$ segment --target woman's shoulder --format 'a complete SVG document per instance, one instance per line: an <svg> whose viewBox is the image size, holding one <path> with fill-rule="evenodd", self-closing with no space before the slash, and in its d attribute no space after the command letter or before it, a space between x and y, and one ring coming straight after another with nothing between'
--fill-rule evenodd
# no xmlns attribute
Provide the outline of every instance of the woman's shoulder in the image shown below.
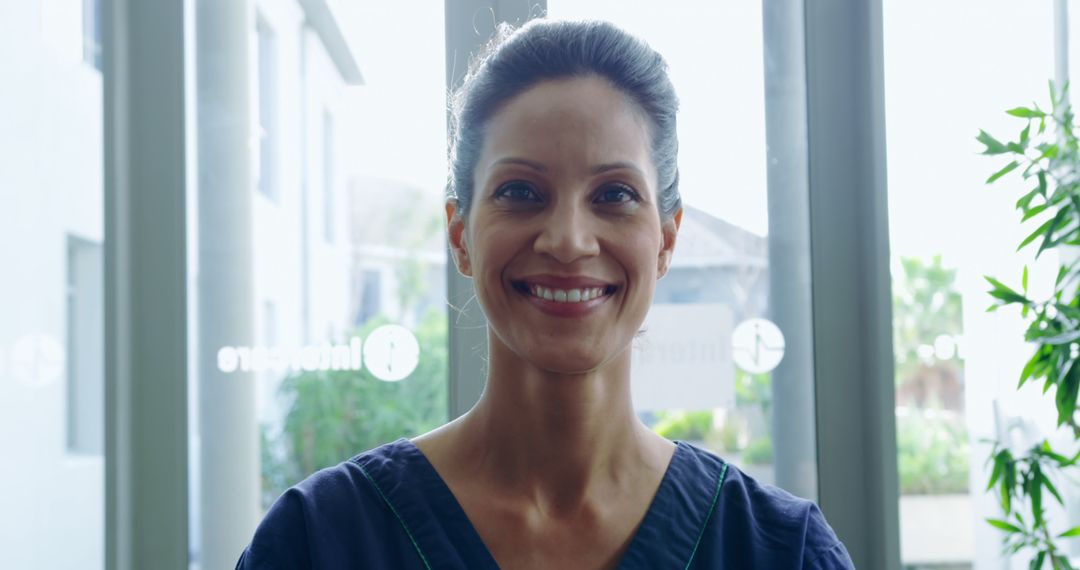
<svg viewBox="0 0 1080 570"><path fill-rule="evenodd" d="M373 548L397 541L397 520L377 482L408 473L407 441L403 438L361 453L336 465L319 470L285 491L271 506L257 528L250 544L243 554L236 568L301 568L333 566L347 560L371 559ZM357 548L368 549L362 554Z"/></svg>
<svg viewBox="0 0 1080 570"><path fill-rule="evenodd" d="M815 503L771 484L763 483L711 452L689 444L685 444L692 452L693 460L698 463L703 471L720 472L723 476L718 488L714 515L710 525L714 548L711 554L723 557L728 564L751 564L743 567L766 567L765 562L789 565L800 560L799 568L853 568L846 550Z"/></svg>
<svg viewBox="0 0 1080 570"><path fill-rule="evenodd" d="M343 510L358 502L363 502L376 497L369 492L374 479L383 479L395 472L400 476L407 474L410 462L408 441L402 438L360 453L335 465L320 469L291 487L279 498L278 502L295 503L298 508L317 508L321 511Z"/></svg>

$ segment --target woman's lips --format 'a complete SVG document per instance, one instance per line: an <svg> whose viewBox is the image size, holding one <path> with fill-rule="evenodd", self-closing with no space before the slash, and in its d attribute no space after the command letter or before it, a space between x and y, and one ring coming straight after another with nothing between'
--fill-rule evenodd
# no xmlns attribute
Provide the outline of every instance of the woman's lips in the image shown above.
<svg viewBox="0 0 1080 570"><path fill-rule="evenodd" d="M564 279L545 279L543 284L533 281L525 280L512 282L516 291L522 294L535 306L547 313L559 316L578 316L586 314L602 304L616 292L617 286L593 280L562 278ZM555 286L557 282L562 286ZM572 284L578 286L567 286Z"/></svg>

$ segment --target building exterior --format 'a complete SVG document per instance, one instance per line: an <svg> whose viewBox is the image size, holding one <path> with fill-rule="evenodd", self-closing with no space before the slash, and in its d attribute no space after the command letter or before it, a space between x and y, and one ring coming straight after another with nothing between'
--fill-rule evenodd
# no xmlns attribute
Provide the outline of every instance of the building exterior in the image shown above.
<svg viewBox="0 0 1080 570"><path fill-rule="evenodd" d="M6 76L0 98L5 112L0 119L0 221L3 312L0 322L0 445L5 458L0 464L0 510L7 515L0 524L0 545L6 565L15 568L93 568L104 566L104 448L103 247L104 240L102 42L101 0L33 0L5 4L2 10L5 33L0 36L0 67ZM359 67L331 3L321 0L262 0L246 3L248 11L250 123L256 127L251 144L251 262L255 286L247 302L259 345L317 344L342 336L350 326L349 297L351 246L339 108L341 92L362 83ZM199 276L196 195L187 216L190 237L189 278L192 308L199 301L199 287L213 286L213 276ZM270 397L279 378L269 373L260 375L254 394L260 419L269 421L278 413ZM198 566L203 533L199 528L199 478L192 477L192 556ZM191 436L192 474L199 474L199 422L193 421ZM225 546L232 560L202 560L204 568L233 564L240 549ZM197 327L189 326L190 344L197 346ZM199 194L198 176L192 176L191 193ZM195 10L213 5L195 1ZM189 367L194 381L199 367ZM246 516L257 523L258 512Z"/></svg>
<svg viewBox="0 0 1080 570"><path fill-rule="evenodd" d="M6 513L0 525L0 548L4 553L4 565L16 568L60 568L99 567L104 563L103 359L102 257L103 211L102 86L99 31L92 2L35 0L5 4L1 10L5 31L0 37L0 65L5 77L0 93L0 225L0 298L0 449L5 457L0 463L0 511Z"/></svg>

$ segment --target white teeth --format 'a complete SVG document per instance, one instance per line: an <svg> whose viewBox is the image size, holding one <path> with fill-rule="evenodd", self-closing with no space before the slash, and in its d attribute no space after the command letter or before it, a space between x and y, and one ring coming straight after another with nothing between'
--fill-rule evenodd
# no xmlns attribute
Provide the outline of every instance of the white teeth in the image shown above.
<svg viewBox="0 0 1080 570"><path fill-rule="evenodd" d="M549 301L553 301L563 303L573 303L587 301L601 297L604 293L604 287L562 290L560 289L552 289L534 284L530 288L532 295Z"/></svg>

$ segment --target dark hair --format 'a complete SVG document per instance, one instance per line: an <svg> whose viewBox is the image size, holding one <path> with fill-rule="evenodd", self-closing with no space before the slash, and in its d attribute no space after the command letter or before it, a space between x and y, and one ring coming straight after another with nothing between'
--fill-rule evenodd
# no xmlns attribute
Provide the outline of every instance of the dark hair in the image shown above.
<svg viewBox="0 0 1080 570"><path fill-rule="evenodd" d="M678 101L663 57L644 42L610 23L598 21L556 21L535 19L516 30L508 24L500 24L494 37L473 61L463 83L452 99L450 158L451 169L447 195L456 199L462 215L469 211L474 189L473 172L481 150L486 123L504 103L538 83L546 80L596 75L606 79L638 105L648 119L652 148L652 157L658 176L658 208L662 218L671 218L681 205L678 183L676 117Z"/></svg>

